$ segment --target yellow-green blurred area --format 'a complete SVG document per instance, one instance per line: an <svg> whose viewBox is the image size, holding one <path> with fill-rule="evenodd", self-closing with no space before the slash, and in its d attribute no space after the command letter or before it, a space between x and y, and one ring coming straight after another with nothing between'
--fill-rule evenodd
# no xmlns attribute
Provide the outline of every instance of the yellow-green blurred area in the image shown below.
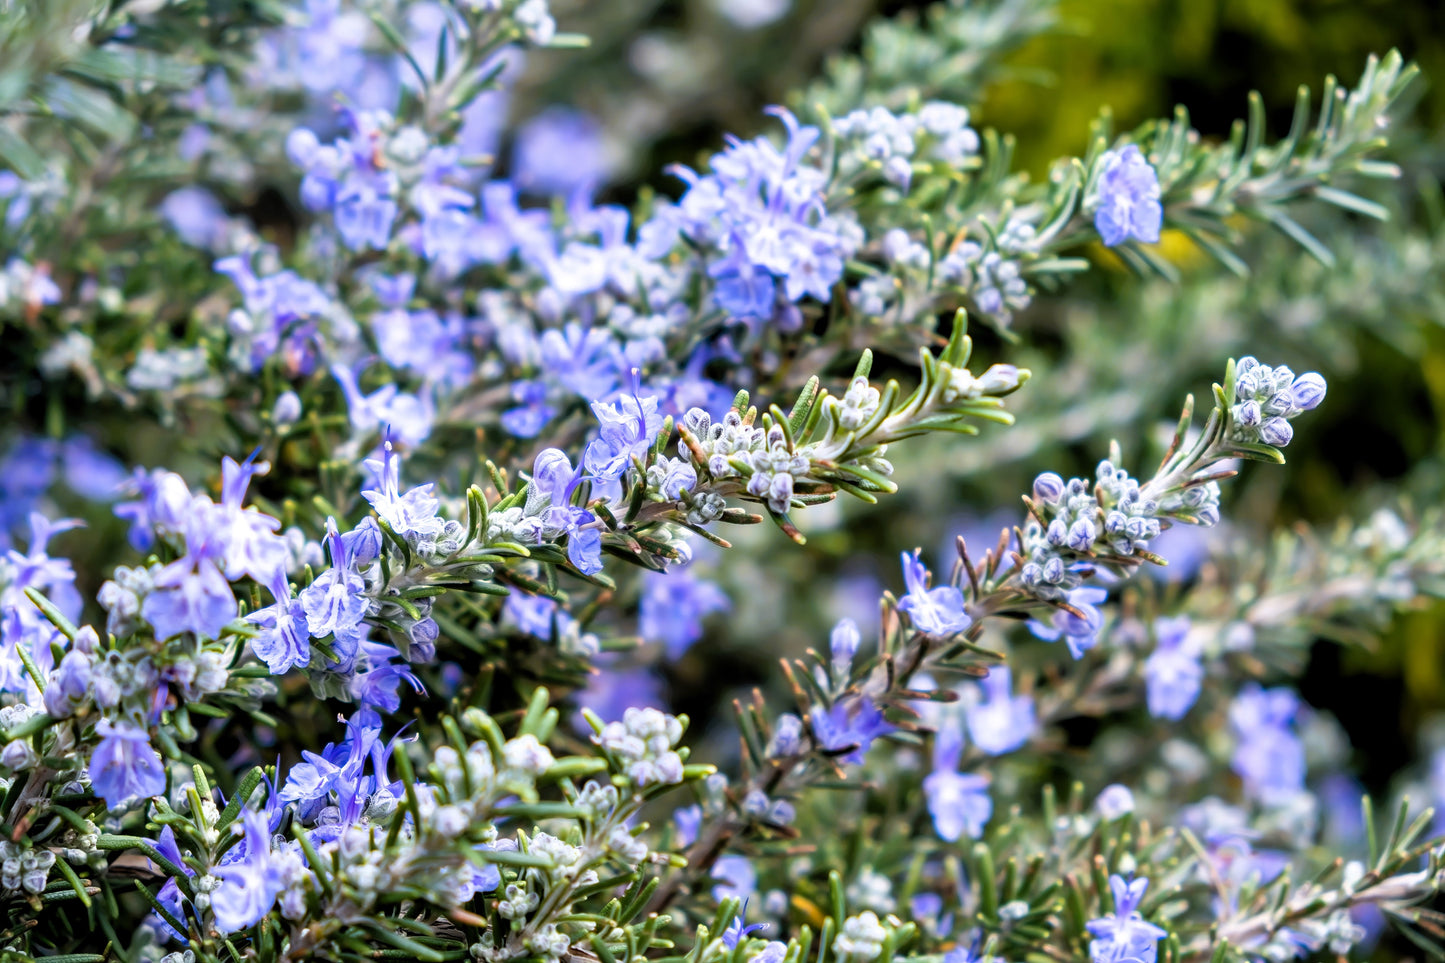
<svg viewBox="0 0 1445 963"><path fill-rule="evenodd" d="M1058 8L1063 31L1033 40L1010 61L1024 76L990 90L979 119L1015 133L1023 165L1037 172L1053 157L1078 152L1090 120L1107 105L1122 129L1170 112L1177 103L1187 105L1196 126L1206 134L1222 135L1244 110L1247 91L1258 90L1264 97L1277 134L1285 129L1299 84L1308 84L1317 95L1321 80L1329 73L1348 85L1357 74L1367 55L1396 48L1420 65L1428 79L1445 77L1445 4L1423 0L1062 0ZM1433 130L1445 119L1445 87L1429 83L1417 112L1418 123Z"/></svg>

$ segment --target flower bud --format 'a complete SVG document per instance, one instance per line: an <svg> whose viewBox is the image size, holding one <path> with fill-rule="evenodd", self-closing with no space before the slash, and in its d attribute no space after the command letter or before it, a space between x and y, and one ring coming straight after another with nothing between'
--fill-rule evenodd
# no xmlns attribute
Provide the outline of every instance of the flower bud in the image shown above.
<svg viewBox="0 0 1445 963"><path fill-rule="evenodd" d="M1120 784L1114 784L1107 787L1100 792L1096 800L1096 807L1104 820L1111 821L1133 812L1135 808L1135 802L1132 794L1128 788Z"/></svg>
<svg viewBox="0 0 1445 963"><path fill-rule="evenodd" d="M1316 372L1308 372L1295 379L1289 391L1294 404L1299 410L1310 410L1316 407L1324 400L1326 393L1326 383L1324 378Z"/></svg>
<svg viewBox="0 0 1445 963"><path fill-rule="evenodd" d="M1260 438L1267 444L1279 448L1287 446L1292 439L1293 430L1288 421L1280 417L1274 417L1263 423L1259 428Z"/></svg>
<svg viewBox="0 0 1445 963"><path fill-rule="evenodd" d="M1236 406L1233 411L1234 419L1239 426L1250 427L1258 426L1262 420L1261 408L1258 402L1252 400Z"/></svg>
<svg viewBox="0 0 1445 963"><path fill-rule="evenodd" d="M0 764L14 771L18 771L30 768L39 761L39 757L28 740L18 739L5 745L0 751Z"/></svg>
<svg viewBox="0 0 1445 963"><path fill-rule="evenodd" d="M273 407L272 414L272 420L276 425L288 426L297 422L302 415L302 403L296 392L288 390L278 397Z"/></svg>
<svg viewBox="0 0 1445 963"><path fill-rule="evenodd" d="M849 670L861 641L859 629L852 619L845 618L839 621L832 630L830 637L830 649L834 670L840 674Z"/></svg>
<svg viewBox="0 0 1445 963"><path fill-rule="evenodd" d="M978 377L978 384L983 394L995 394L1013 390L1019 386L1019 370L1016 366L1009 364L995 364Z"/></svg>
<svg viewBox="0 0 1445 963"><path fill-rule="evenodd" d="M83 652L74 650L67 653L56 668L52 672L43 696L47 713L57 719L67 718L75 713L85 701L91 685L92 668L90 656Z"/></svg>
<svg viewBox="0 0 1445 963"><path fill-rule="evenodd" d="M1051 472L1046 472L1037 476L1033 484L1033 494L1035 499L1046 502L1055 502L1062 496L1064 489L1064 482L1060 476Z"/></svg>

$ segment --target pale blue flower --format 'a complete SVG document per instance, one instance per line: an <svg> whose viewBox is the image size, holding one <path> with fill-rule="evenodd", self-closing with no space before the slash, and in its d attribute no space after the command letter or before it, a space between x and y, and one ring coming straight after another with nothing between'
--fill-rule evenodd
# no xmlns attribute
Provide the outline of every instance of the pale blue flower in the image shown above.
<svg viewBox="0 0 1445 963"><path fill-rule="evenodd" d="M663 642L668 659L677 659L702 637L703 619L714 613L726 611L731 607L730 600L715 583L694 577L685 570L671 570L666 572L647 572L644 577L644 588L639 611L639 632L646 640Z"/></svg>
<svg viewBox="0 0 1445 963"><path fill-rule="evenodd" d="M1197 651L1186 645L1191 622L1185 615L1174 618L1160 618L1155 624L1157 642L1155 650L1145 662L1143 671L1145 680L1148 711L1156 718L1178 720L1188 712L1199 696L1204 678L1204 670Z"/></svg>
<svg viewBox="0 0 1445 963"><path fill-rule="evenodd" d="M128 722L114 723L105 718L96 722L96 732L101 740L92 752L88 771L93 792L105 801L109 808L116 809L133 800L149 798L165 793L166 773L161 757L150 744L148 733L143 729Z"/></svg>
<svg viewBox="0 0 1445 963"><path fill-rule="evenodd" d="M1082 614L1082 618L1072 612L1059 608L1053 610L1050 626L1035 620L1029 620L1027 626L1032 634L1045 641L1064 639L1073 658L1078 659L1095 645L1103 625L1103 615L1097 607L1107 598L1107 590L1098 587L1082 586L1068 592L1065 601Z"/></svg>
<svg viewBox="0 0 1445 963"><path fill-rule="evenodd" d="M310 637L303 603L298 599L292 598L285 578L281 577L270 586L274 599L273 604L248 614L245 619L259 628L259 633L250 639L250 645L254 653L265 662L272 674L280 675L293 667L306 667L310 660Z"/></svg>
<svg viewBox="0 0 1445 963"><path fill-rule="evenodd" d="M1299 705L1298 697L1292 691L1282 688L1265 690L1256 683L1250 683L1240 690L1229 710L1229 721L1238 741L1231 763L1233 770L1243 778L1246 794L1267 804L1277 804L1287 801L1303 790L1306 771L1305 751L1302 741L1292 728Z"/></svg>
<svg viewBox="0 0 1445 963"><path fill-rule="evenodd" d="M219 637L223 629L238 616L238 607L231 586L212 558L205 557L197 558L187 555L161 569L154 579L155 589L147 595L142 605L141 614L153 628L157 639L164 640L186 632L213 639Z"/></svg>
<svg viewBox="0 0 1445 963"><path fill-rule="evenodd" d="M612 404L593 403L591 407L599 422L598 436L586 447L583 463L588 474L604 480L617 479L632 465L633 459L643 459L664 422L655 397L640 397L635 372L632 393L624 393Z"/></svg>
<svg viewBox="0 0 1445 963"><path fill-rule="evenodd" d="M434 484L429 483L409 489L404 494L399 491L400 459L395 453L392 441L388 436L383 443L383 458L379 461L368 459L365 466L374 473L379 483L377 487L366 490L361 493L383 521L399 536L434 536L443 530L445 523L438 515L439 502L433 493Z"/></svg>
<svg viewBox="0 0 1445 963"><path fill-rule="evenodd" d="M1011 689L1011 671L1005 664L992 668L980 684L983 694L982 700L967 708L966 715L970 735L975 745L990 755L999 755L1014 751L1024 745L1033 735L1037 726L1033 699L1027 695L1013 696Z"/></svg>
<svg viewBox="0 0 1445 963"><path fill-rule="evenodd" d="M675 810L673 814L673 821L676 828L675 839L677 847L689 847L698 837L703 817L702 807L695 803Z"/></svg>
<svg viewBox="0 0 1445 963"><path fill-rule="evenodd" d="M744 901L756 893L757 881L756 871L748 858L740 855L731 854L720 857L713 866L712 878L718 882L712 888L713 899L720 902L729 897L737 898Z"/></svg>
<svg viewBox="0 0 1445 963"><path fill-rule="evenodd" d="M1104 244L1111 248L1131 239L1151 243L1158 242L1162 225L1161 196L1157 173L1144 157L1137 146L1131 144L1118 151L1108 151L1099 159L1100 171L1098 178L1098 205L1095 215L1095 225Z"/></svg>
<svg viewBox="0 0 1445 963"><path fill-rule="evenodd" d="M550 640L553 634L553 617L570 618L565 612L559 610L556 601L547 597L513 590L503 604L503 614L511 620L520 631L539 639Z"/></svg>
<svg viewBox="0 0 1445 963"><path fill-rule="evenodd" d="M1169 935L1167 931L1146 921L1137 911L1150 882L1145 878L1129 880L1114 874L1108 879L1115 906L1115 912L1087 922L1087 929L1094 938L1090 944L1090 956L1092 963L1122 963L1127 960L1142 963L1154 963L1157 957L1157 942Z"/></svg>
<svg viewBox="0 0 1445 963"><path fill-rule="evenodd" d="M592 116L572 108L556 106L545 110L527 122L518 132L514 148L512 167L516 183L525 189L542 194L569 195L578 190L594 190L603 184L610 170L602 127Z"/></svg>
<svg viewBox="0 0 1445 963"><path fill-rule="evenodd" d="M840 761L855 765L861 764L874 739L891 731L894 727L887 722L882 712L873 701L865 695L854 699L837 701L829 711L815 706L810 715L811 724L819 745L822 749L837 753Z"/></svg>
<svg viewBox="0 0 1445 963"><path fill-rule="evenodd" d="M973 839L980 838L994 808L988 793L988 778L977 774L964 774L948 769L939 769L924 778L923 787L929 811L939 837L949 842L955 842L965 835Z"/></svg>
<svg viewBox="0 0 1445 963"><path fill-rule="evenodd" d="M929 635L946 636L966 631L973 621L966 611L964 596L958 588L948 585L928 588L928 572L920 560L920 552L916 549L912 554L902 553L902 561L905 583L909 591L898 604L898 610L908 615L916 629Z"/></svg>
<svg viewBox="0 0 1445 963"><path fill-rule="evenodd" d="M253 926L266 916L285 886L284 876L272 853L270 832L265 816L254 810L244 808L242 816L245 837L242 843L227 853L228 857L240 850L240 855L223 861L212 873L222 881L211 895L211 909L218 930L225 935Z"/></svg>
<svg viewBox="0 0 1445 963"><path fill-rule="evenodd" d="M331 548L332 566L315 579L299 596L306 617L308 630L312 636L319 639L331 635L348 646L352 653L359 642L358 631L371 601L365 594L365 582L361 575L351 568L353 560L336 528L334 519L328 518L328 538Z"/></svg>

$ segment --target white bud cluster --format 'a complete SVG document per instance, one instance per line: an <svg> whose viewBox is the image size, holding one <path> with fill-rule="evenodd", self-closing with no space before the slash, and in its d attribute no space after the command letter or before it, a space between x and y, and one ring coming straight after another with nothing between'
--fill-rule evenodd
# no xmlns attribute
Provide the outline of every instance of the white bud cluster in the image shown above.
<svg viewBox="0 0 1445 963"><path fill-rule="evenodd" d="M849 905L856 905L885 914L893 911L896 907L896 901L893 895L892 882L887 875L877 872L870 866L865 866L848 886L846 892Z"/></svg>
<svg viewBox="0 0 1445 963"><path fill-rule="evenodd" d="M530 839L529 848L532 853L545 856L551 859L553 866L548 872L549 879L553 884L573 880L580 886L589 885L597 881L598 877L594 870L584 868L588 861L588 854L584 849L570 844L548 833L539 831Z"/></svg>
<svg viewBox="0 0 1445 963"><path fill-rule="evenodd" d="M873 960L881 956L883 944L887 938L887 933L874 912L870 910L848 918L844 923L841 931L835 940L833 948L840 959L867 961Z"/></svg>
<svg viewBox="0 0 1445 963"><path fill-rule="evenodd" d="M969 111L962 106L944 102L928 102L915 113L894 113L882 107L855 110L834 121L834 130L840 140L849 146L849 154L855 163L876 163L881 165L884 179L907 191L912 178L912 159L941 161L953 165L961 164L979 151L980 137L969 125Z"/></svg>
<svg viewBox="0 0 1445 963"><path fill-rule="evenodd" d="M683 735L683 726L677 718L653 708L634 708L626 709L623 720L608 723L594 741L620 758L627 776L639 787L657 784L672 784L680 782L683 776L683 761L674 748Z"/></svg>
<svg viewBox="0 0 1445 963"><path fill-rule="evenodd" d="M538 894L527 889L524 882L508 884L504 891L504 898L497 903L497 910L500 916L509 920L519 920L524 918L539 906L540 898Z"/></svg>
<svg viewBox="0 0 1445 963"><path fill-rule="evenodd" d="M11 841L0 842L0 887L11 893L21 890L31 894L39 894L45 890L50 870L56 862L56 853L50 849L22 849Z"/></svg>
<svg viewBox="0 0 1445 963"><path fill-rule="evenodd" d="M503 748L503 759L507 777L515 778L518 774L531 780L543 774L554 765L555 761L552 752L533 735L525 734L508 741Z"/></svg>
<svg viewBox="0 0 1445 963"><path fill-rule="evenodd" d="M854 431L866 424L877 412L881 399L879 390L871 386L866 377L859 377L854 379L841 399L829 398L830 405L838 410L839 423L845 430Z"/></svg>

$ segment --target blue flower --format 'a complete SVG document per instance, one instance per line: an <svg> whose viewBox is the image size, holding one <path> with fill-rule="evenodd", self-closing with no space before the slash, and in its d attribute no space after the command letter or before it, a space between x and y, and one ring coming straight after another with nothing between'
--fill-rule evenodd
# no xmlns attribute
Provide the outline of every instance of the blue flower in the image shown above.
<svg viewBox="0 0 1445 963"><path fill-rule="evenodd" d="M109 502L118 497L128 477L121 463L108 453L98 448L90 438L84 435L73 435L61 445L59 456L65 483L75 493L94 501Z"/></svg>
<svg viewBox="0 0 1445 963"><path fill-rule="evenodd" d="M1282 688L1265 690L1256 683L1250 683L1239 692L1229 710L1229 721L1238 741L1230 764L1243 780L1246 794L1268 805L1286 802L1303 790L1306 771L1304 744L1291 728L1299 708L1299 699L1292 691Z"/></svg>
<svg viewBox="0 0 1445 963"><path fill-rule="evenodd" d="M661 682L657 676L645 668L628 668L599 662L597 666L603 670L592 675L587 686L574 695L578 707L588 709L604 720L620 719L629 707L665 707L667 703ZM580 712L574 717L574 726L579 732L591 736L592 730Z"/></svg>
<svg viewBox="0 0 1445 963"><path fill-rule="evenodd" d="M740 239L735 238L729 255L709 267L709 274L715 281L714 297L718 305L734 317L742 319L766 319L772 315L775 302L776 284L772 275L764 269L756 265L747 257L746 248Z"/></svg>
<svg viewBox="0 0 1445 963"><path fill-rule="evenodd" d="M916 629L929 635L946 636L966 631L973 621L966 611L964 596L958 588L950 585L928 588L928 572L921 562L919 549L910 554L902 553L903 573L908 592L898 605L898 610L908 615Z"/></svg>
<svg viewBox="0 0 1445 963"><path fill-rule="evenodd" d="M261 279L255 275L250 262L251 253L217 259L213 270L230 278L240 291L251 326L249 332L251 369L255 371L284 348L287 356L296 360L297 373L309 373L314 362L314 340L317 322L328 316L332 308L332 301L320 287L291 271L282 271Z"/></svg>
<svg viewBox="0 0 1445 963"><path fill-rule="evenodd" d="M395 189L394 178L384 174L352 175L337 193L335 201L335 222L337 230L347 247L353 250L385 249L390 241L392 226L398 212L398 205L393 198Z"/></svg>
<svg viewBox="0 0 1445 963"><path fill-rule="evenodd" d="M602 533L597 518L592 512L569 504L572 495L582 478L580 468L575 470L566 454L558 449L551 448L541 451L534 460L533 473L526 506L526 516L540 516L543 521L540 538L568 538L567 552L569 560L584 575L593 575L601 570Z"/></svg>
<svg viewBox="0 0 1445 963"><path fill-rule="evenodd" d="M141 614L151 624L158 640L164 640L188 631L207 638L218 638L224 629L238 614L237 603L230 585L212 558L187 555L161 569L154 579L155 590L147 595L142 605Z"/></svg>
<svg viewBox="0 0 1445 963"><path fill-rule="evenodd" d="M301 754L303 761L292 766L280 792L280 799L298 804L297 813L299 819L309 820L334 789L341 766L347 756L346 745L329 744L320 755L304 749Z"/></svg>
<svg viewBox="0 0 1445 963"><path fill-rule="evenodd" d="M647 572L644 578L644 588L639 611L639 632L646 640L663 642L668 659L677 659L702 637L702 620L710 614L726 611L731 607L730 600L715 583L696 578L681 569L665 572Z"/></svg>
<svg viewBox="0 0 1445 963"><path fill-rule="evenodd" d="M587 327L572 321L560 330L552 329L543 332L537 344L542 371L549 381L589 401L610 394L617 386L622 376L616 343L608 328L601 326Z"/></svg>
<svg viewBox="0 0 1445 963"><path fill-rule="evenodd" d="M673 812L673 819L676 829L675 841L678 847L689 847L698 837L704 812L699 804L695 803L689 806L681 807Z"/></svg>
<svg viewBox="0 0 1445 963"><path fill-rule="evenodd" d="M1115 783L1108 786L1101 790L1095 801L1095 807L1104 820L1111 821L1133 812L1135 808L1135 801L1132 793L1125 785Z"/></svg>
<svg viewBox="0 0 1445 963"><path fill-rule="evenodd" d="M843 618L836 623L830 634L830 651L831 661L835 674L845 676L851 668L855 656L861 642L861 634L855 621L849 618Z"/></svg>
<svg viewBox="0 0 1445 963"><path fill-rule="evenodd" d="M527 122L518 132L513 152L512 168L517 184L527 190L542 194L569 195L578 190L591 190L600 186L610 171L602 128L594 118L583 112L568 107L554 106L545 110Z"/></svg>
<svg viewBox="0 0 1445 963"><path fill-rule="evenodd" d="M1083 617L1061 608L1054 608L1050 626L1035 620L1029 620L1027 626L1032 634L1043 640L1053 642L1063 637L1073 658L1078 659L1096 644L1099 633L1103 626L1103 616L1097 607L1107 598L1107 591L1099 587L1084 586L1070 590L1065 600L1070 606L1079 611Z"/></svg>
<svg viewBox="0 0 1445 963"><path fill-rule="evenodd" d="M196 872L186 864L174 836L174 832L170 826L165 826L159 834L155 846L157 852L183 871L187 877L194 877ZM156 894L156 901L175 918L182 919L182 899L177 880L169 877ZM176 930L158 913L152 913L152 922L173 939L179 941L187 940L186 935ZM148 863L156 873L162 871L159 866L148 860Z"/></svg>
<svg viewBox="0 0 1445 963"><path fill-rule="evenodd" d="M198 521L218 543L215 552L225 560L221 568L228 579L235 581L247 576L268 585L284 573L289 554L285 541L275 533L280 527L279 521L254 509L242 508L251 477L267 473L269 463L254 461L254 454L241 464L226 456L222 463L222 502L204 514L204 519ZM190 547L188 533L188 551L196 551Z"/></svg>
<svg viewBox="0 0 1445 963"><path fill-rule="evenodd" d="M376 431L384 427L390 429L393 439L407 446L415 446L426 440L430 433L435 416L435 405L430 390L424 388L417 394L401 392L395 384L385 384L369 395L362 394L355 372L337 363L331 370L346 395L350 423L357 433Z"/></svg>
<svg viewBox="0 0 1445 963"><path fill-rule="evenodd" d="M24 221L30 212L32 205L31 190L29 185L16 174L8 170L0 172L0 199L6 199L4 225L10 232L15 232Z"/></svg>
<svg viewBox="0 0 1445 963"><path fill-rule="evenodd" d="M775 107L768 112L782 119L788 137L781 151L764 137L749 142L731 138L727 149L710 160L712 173L704 176L680 167L673 170L689 187L677 205L659 205L652 220L639 230L639 253L649 257L663 257L682 236L721 255L708 266L708 274L715 280L715 302L738 319L786 318L790 313L775 311L780 280L789 302L808 296L827 301L842 275L844 262L856 249L860 233L851 222L828 215L824 195L829 176L823 169L802 162L819 138L818 128L801 125L789 111Z"/></svg>
<svg viewBox="0 0 1445 963"><path fill-rule="evenodd" d="M142 552L149 551L154 544L157 529L163 528L178 531L182 528L191 503L191 494L184 480L173 472L157 469L149 472L137 467L125 490L140 497L138 501L118 503L112 510L117 517L131 521L128 539L133 547Z"/></svg>
<svg viewBox="0 0 1445 963"><path fill-rule="evenodd" d="M298 72L298 78L311 92L320 93L353 88L366 66L365 54L366 22L352 11L344 10L340 0L305 0L306 22L289 32L288 39L296 45L297 65L304 65Z"/></svg>
<svg viewBox="0 0 1445 963"><path fill-rule="evenodd" d="M1137 910L1150 881L1142 878L1127 881L1117 874L1108 879L1116 911L1087 923L1087 929L1094 938L1090 944L1090 956L1092 963L1122 963L1127 960L1142 963L1154 963L1157 957L1157 942L1168 935L1167 931L1146 921Z"/></svg>
<svg viewBox="0 0 1445 963"><path fill-rule="evenodd" d="M485 183L480 192L483 218L469 225L469 251L478 262L489 264L504 263L516 252L525 263L542 269L551 257L555 243L550 227L550 217L546 211L536 210L522 211L518 206L514 186L504 181Z"/></svg>
<svg viewBox="0 0 1445 963"><path fill-rule="evenodd" d="M1108 151L1099 159L1100 171L1098 178L1098 204L1095 216L1095 226L1104 244L1110 248L1131 239L1151 243L1158 242L1162 223L1161 193L1157 174L1136 146L1131 144L1118 151Z"/></svg>
<svg viewBox="0 0 1445 963"><path fill-rule="evenodd" d="M500 871L495 864L487 863L482 865L472 864L469 868L472 875L465 885L468 891L464 890L460 901L464 903L475 897L479 893L486 893L497 889L501 884L501 878ZM496 848L491 844L478 844L474 849L481 852L491 851Z"/></svg>
<svg viewBox="0 0 1445 963"><path fill-rule="evenodd" d="M557 409L548 403L548 390L545 384L537 380L518 380L511 385L513 399L520 405L502 413L499 420L503 429L516 438L535 438L557 414Z"/></svg>
<svg viewBox="0 0 1445 963"><path fill-rule="evenodd" d="M102 718L95 726L101 740L92 753L88 771L94 793L105 801L109 808L115 809L135 799L145 799L165 793L166 773L161 757L150 744L147 732L139 727L127 722L114 723Z"/></svg>
<svg viewBox="0 0 1445 963"><path fill-rule="evenodd" d="M943 955L943 963L985 963L987 958L978 956L978 949L976 945L966 947L961 945L955 947Z"/></svg>
<svg viewBox="0 0 1445 963"><path fill-rule="evenodd" d="M548 264L547 275L553 289L569 298L589 294L608 288L623 293L636 293L638 276L643 264L626 240L630 215L625 208L607 204L593 209L574 203L571 212L574 229L578 235L597 235L598 243L592 244L575 241L567 244L560 254Z"/></svg>
<svg viewBox="0 0 1445 963"><path fill-rule="evenodd" d="M398 654L392 647L363 640L360 645L360 654L366 659L366 668L353 674L349 684L350 693L362 707L373 707L391 713L399 709L401 700L400 687L404 681L417 693L425 692L425 688L419 678L402 663L397 662Z"/></svg>
<svg viewBox="0 0 1445 963"><path fill-rule="evenodd" d="M893 729L875 703L865 695L853 700L840 700L828 711L816 706L810 715L811 724L820 747L827 750L846 753L839 756L841 761L856 765L861 764L874 739Z"/></svg>
<svg viewBox="0 0 1445 963"><path fill-rule="evenodd" d="M1197 651L1187 643L1191 621L1185 615L1174 618L1160 618L1155 624L1157 642L1155 650L1146 661L1144 665L1148 711L1156 718L1178 720L1188 712L1199 696L1204 676L1204 670Z"/></svg>
<svg viewBox="0 0 1445 963"><path fill-rule="evenodd" d="M336 528L334 519L328 518L328 537L331 547L332 566L315 579L300 595L310 634L319 639L332 634L353 652L360 640L358 631L371 601L365 594L365 580L351 568L353 560Z"/></svg>
<svg viewBox="0 0 1445 963"><path fill-rule="evenodd" d="M439 501L433 494L434 485L430 483L412 488L403 494L399 490L400 459L395 455L393 442L388 436L383 443L383 458L379 461L369 458L365 464L375 475L379 483L377 487L362 492L363 497L367 500L380 518L385 521L394 533L403 537L410 535L428 537L442 532L445 522L437 516Z"/></svg>
<svg viewBox="0 0 1445 963"><path fill-rule="evenodd" d="M54 718L63 719L75 714L85 703L90 693L92 678L92 656L85 652L73 650L64 655L57 667L51 671L43 695L46 712Z"/></svg>
<svg viewBox="0 0 1445 963"><path fill-rule="evenodd" d="M0 464L0 548L10 547L13 530L29 517L51 486L55 475L56 452L52 440L22 436L9 448Z"/></svg>
<svg viewBox="0 0 1445 963"><path fill-rule="evenodd" d="M245 809L242 816L245 836L242 843L227 853L223 863L212 872L221 882L211 895L211 908L217 929L224 934L233 933L256 924L267 914L285 887L285 880L271 849L271 835L265 816L255 810Z"/></svg>
<svg viewBox="0 0 1445 963"><path fill-rule="evenodd" d="M602 570L602 533L592 513L581 509L570 509L569 532L567 551L568 559L576 569L584 575L595 575Z"/></svg>
<svg viewBox="0 0 1445 963"><path fill-rule="evenodd" d="M720 938L724 946L730 949L735 948L740 941L746 939L754 932L761 931L767 929L767 924L761 923L745 925L746 905L746 900L741 910L732 920L726 928ZM714 887L714 894L722 887ZM726 858L743 858L741 857L723 857Z"/></svg>
<svg viewBox="0 0 1445 963"><path fill-rule="evenodd" d="M547 597L513 590L508 596L503 605L503 614L511 619L522 632L542 640L551 640L553 633L553 617L570 618L565 612L560 611L555 600Z"/></svg>
<svg viewBox="0 0 1445 963"><path fill-rule="evenodd" d="M909 899L909 911L913 920L919 923L931 937L951 933L953 915L943 913L944 901L942 896L933 892L918 892ZM949 963L969 963L967 952L960 947L944 956Z"/></svg>
<svg viewBox="0 0 1445 963"><path fill-rule="evenodd" d="M297 803L297 818L305 822L312 821L334 795L340 822L330 822L318 832L335 837L339 830L359 819L370 796L382 791L400 791L400 786L389 782L386 773L387 763L396 745L396 737L386 744L381 740L380 719L373 709L363 708L356 711L347 722L347 735L340 744L328 744L320 754L302 751L303 762L293 766L279 794L281 801ZM372 774L368 776L365 772L367 762L371 762Z"/></svg>
<svg viewBox="0 0 1445 963"><path fill-rule="evenodd" d="M984 694L983 700L967 708L966 713L969 732L975 745L990 755L999 755L1013 751L1024 745L1032 736L1036 728L1035 707L1029 696L1012 696L1011 691L1011 672L1007 666L993 667L980 684Z"/></svg>
<svg viewBox="0 0 1445 963"><path fill-rule="evenodd" d="M988 778L975 774L962 774L950 769L939 769L924 778L923 787L929 811L939 837L952 843L965 835L974 839L980 838L993 810L992 803L987 791Z"/></svg>
<svg viewBox="0 0 1445 963"><path fill-rule="evenodd" d="M592 408L600 424L597 438L588 444L582 462L588 474L603 480L618 479L632 465L633 459L643 459L664 422L655 397L642 398L634 368L632 390L609 405L594 401Z"/></svg>
<svg viewBox="0 0 1445 963"><path fill-rule="evenodd" d="M749 858L739 855L724 855L715 862L712 872L712 878L719 881L712 889L713 899L721 903L725 898L734 897L745 901L756 892L757 874Z"/></svg>
<svg viewBox="0 0 1445 963"><path fill-rule="evenodd" d="M223 245L229 223L229 219L220 201L208 190L194 185L181 188L170 193L160 202L159 212L184 243L198 248L214 250Z"/></svg>

